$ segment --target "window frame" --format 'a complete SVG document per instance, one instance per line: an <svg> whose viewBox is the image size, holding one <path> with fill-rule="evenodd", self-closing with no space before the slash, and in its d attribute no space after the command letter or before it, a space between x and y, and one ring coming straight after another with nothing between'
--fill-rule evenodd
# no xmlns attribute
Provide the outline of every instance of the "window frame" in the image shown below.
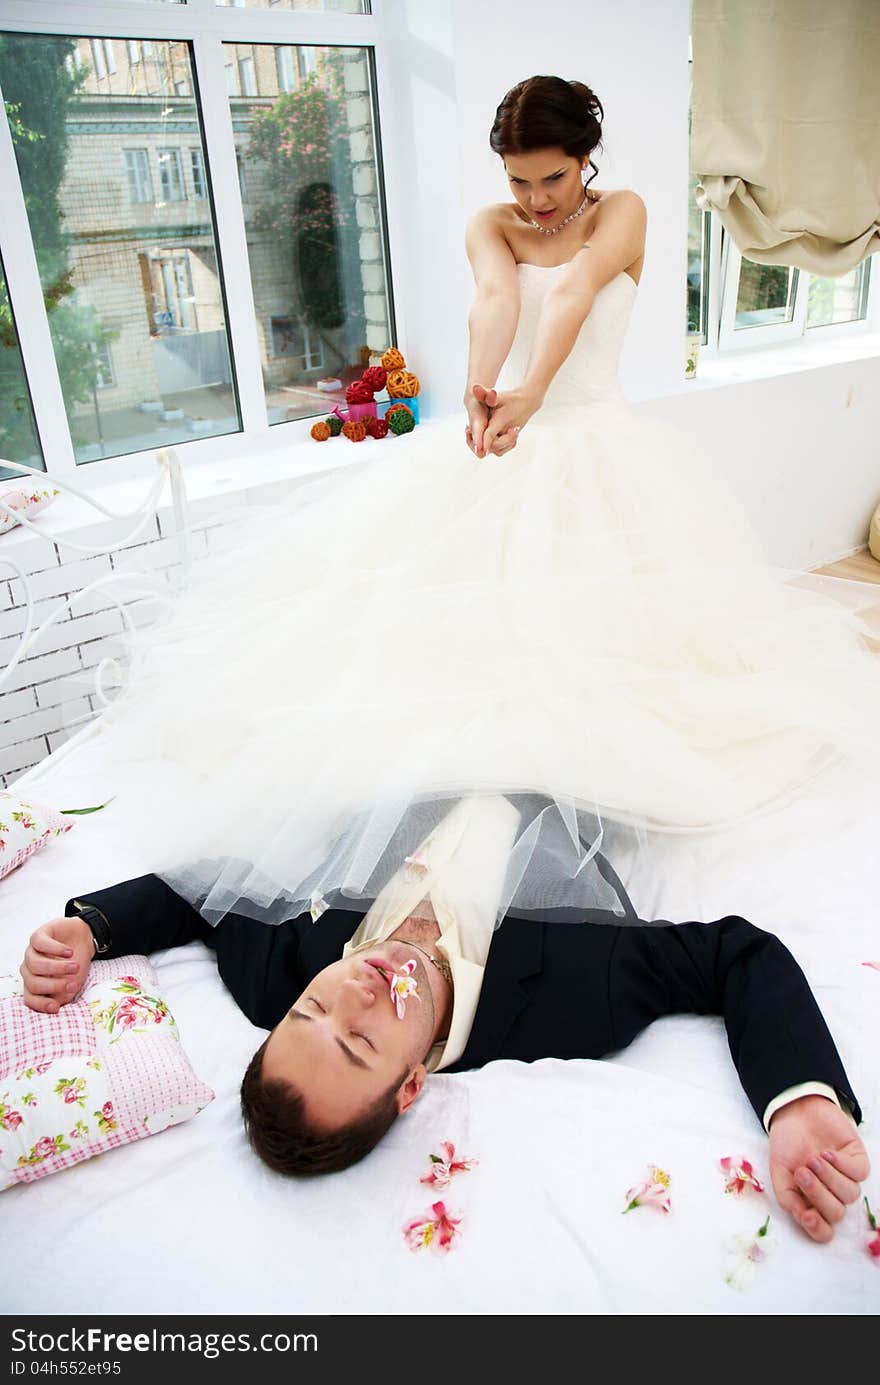
<svg viewBox="0 0 880 1385"><path fill-rule="evenodd" d="M397 344L407 353L406 323L394 293L395 280L400 283L409 192L393 103L394 73L382 0L372 0L372 13L351 15L334 11L264 10L215 6L214 0L191 0L181 6L104 0L5 0L2 31L140 42L141 62L155 61L154 42L182 40L190 44L195 97L202 120L208 196L214 213L215 244L241 422L239 431L215 437L175 442L174 447L185 467L227 462L238 467L254 456L286 456L308 436L304 420L270 425L263 383L259 328L249 274L235 273L235 266L248 263L247 239L237 171L231 107L225 80L224 43L356 47L364 52L371 71L372 106L377 132L376 162L381 191L389 311ZM7 173L8 194L0 201L0 245L3 249L10 297L19 327L19 342L46 467L60 478L90 487L154 475L159 446L76 464L8 122L0 117L0 173Z"/></svg>

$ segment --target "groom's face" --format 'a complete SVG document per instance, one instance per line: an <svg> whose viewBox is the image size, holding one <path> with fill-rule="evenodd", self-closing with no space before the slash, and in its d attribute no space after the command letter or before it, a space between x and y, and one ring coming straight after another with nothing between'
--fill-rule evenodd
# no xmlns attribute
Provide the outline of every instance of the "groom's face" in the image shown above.
<svg viewBox="0 0 880 1385"><path fill-rule="evenodd" d="M316 975L271 1034L262 1060L263 1079L288 1081L304 1098L309 1121L325 1130L333 1130L358 1118L394 1084L399 1084L398 1109L402 1112L418 1096L426 1072L422 1061L430 1048L434 1027L434 1007L423 961L408 944L387 940L332 964ZM417 995L405 1000L403 1019L399 1018L390 997L389 984L378 968L393 973L412 957L416 962Z"/></svg>

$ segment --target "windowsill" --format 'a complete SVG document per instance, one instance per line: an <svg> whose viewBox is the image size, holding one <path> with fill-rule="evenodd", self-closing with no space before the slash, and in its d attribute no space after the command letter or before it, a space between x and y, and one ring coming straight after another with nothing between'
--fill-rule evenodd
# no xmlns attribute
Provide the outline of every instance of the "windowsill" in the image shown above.
<svg viewBox="0 0 880 1385"><path fill-rule="evenodd" d="M263 489L292 486L303 480L315 480L340 468L369 460L380 446L406 447L407 436L389 441L368 439L355 445L339 438L322 445L311 440L308 430L314 419L302 421L302 436L292 443L287 433L284 443L249 453L245 463L241 455L182 464L191 522L201 516L198 511L210 509L210 501L228 500L247 505L250 493L259 504ZM85 476L76 476L74 484L87 495L91 494L115 514L107 516L79 496L63 491L33 522L33 528L20 524L0 537L0 559L5 553L14 561L16 548L36 539L64 541L64 536L75 536L76 531L104 523L134 529L138 520L130 514L144 505L158 478L158 466L142 474L88 485L88 467L84 467ZM162 533L168 532L173 500L167 472L161 489L149 512L158 511L166 521ZM147 527L133 542L145 542L157 537L155 527ZM0 483L0 491L16 489L14 478ZM52 477L41 473L34 485L52 484ZM114 534L107 544L115 548L119 541ZM0 564L0 581L10 575ZM418 425L419 429L432 426L428 418Z"/></svg>
<svg viewBox="0 0 880 1385"><path fill-rule="evenodd" d="M714 354L699 354L696 378L681 382L680 388L672 393L719 387L751 380L771 378L880 356L880 332L866 331L861 333L827 337L823 340L784 342L762 347L746 348Z"/></svg>

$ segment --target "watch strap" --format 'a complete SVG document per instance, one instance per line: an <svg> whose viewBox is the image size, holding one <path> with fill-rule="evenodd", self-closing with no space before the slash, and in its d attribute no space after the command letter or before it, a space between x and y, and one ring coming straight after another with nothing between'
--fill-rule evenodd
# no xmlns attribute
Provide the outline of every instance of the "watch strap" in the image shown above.
<svg viewBox="0 0 880 1385"><path fill-rule="evenodd" d="M112 941L110 925L108 920L101 910L85 901L73 900L71 905L75 911L75 915L83 919L89 927L95 942L95 956L106 954L110 949Z"/></svg>

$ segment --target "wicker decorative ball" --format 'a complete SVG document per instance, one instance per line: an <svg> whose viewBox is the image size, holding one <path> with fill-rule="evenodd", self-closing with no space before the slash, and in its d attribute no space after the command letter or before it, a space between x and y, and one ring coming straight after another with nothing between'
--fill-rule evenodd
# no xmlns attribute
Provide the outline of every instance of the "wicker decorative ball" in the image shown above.
<svg viewBox="0 0 880 1385"><path fill-rule="evenodd" d="M373 389L362 379L353 382L347 386L345 393L346 402L350 404L364 404L373 402Z"/></svg>
<svg viewBox="0 0 880 1385"><path fill-rule="evenodd" d="M328 423L324 421L318 421L312 427L310 431L311 438L319 442L327 441L332 435L332 430Z"/></svg>
<svg viewBox="0 0 880 1385"><path fill-rule="evenodd" d="M350 420L345 422L342 428L342 434L348 438L351 442L359 442L365 440L367 433L366 425L363 422Z"/></svg>
<svg viewBox="0 0 880 1385"><path fill-rule="evenodd" d="M385 413L385 417L387 418L395 412L401 411L412 414L412 410L405 404L399 402L389 406Z"/></svg>
<svg viewBox="0 0 880 1385"><path fill-rule="evenodd" d="M368 367L363 373L362 378L363 383L372 391L379 391L385 388L387 376L386 369L381 366Z"/></svg>
<svg viewBox="0 0 880 1385"><path fill-rule="evenodd" d="M381 439L386 437L389 431L389 425L384 418L370 418L365 421L366 428L370 437L377 439Z"/></svg>
<svg viewBox="0 0 880 1385"><path fill-rule="evenodd" d="M332 415L327 417L325 421L330 430L331 436L336 437L342 432L343 422L337 415Z"/></svg>
<svg viewBox="0 0 880 1385"><path fill-rule="evenodd" d="M411 432L415 426L415 421L411 412L405 409L395 411L389 415L386 415L390 431L394 434L398 436Z"/></svg>
<svg viewBox="0 0 880 1385"><path fill-rule="evenodd" d="M386 371L392 371L404 368L405 364L405 360L402 354L395 346L385 351L381 358L381 363Z"/></svg>
<svg viewBox="0 0 880 1385"><path fill-rule="evenodd" d="M401 369L389 373L387 379L387 390L390 397L397 398L417 397L420 390L420 383L417 376L405 370Z"/></svg>

